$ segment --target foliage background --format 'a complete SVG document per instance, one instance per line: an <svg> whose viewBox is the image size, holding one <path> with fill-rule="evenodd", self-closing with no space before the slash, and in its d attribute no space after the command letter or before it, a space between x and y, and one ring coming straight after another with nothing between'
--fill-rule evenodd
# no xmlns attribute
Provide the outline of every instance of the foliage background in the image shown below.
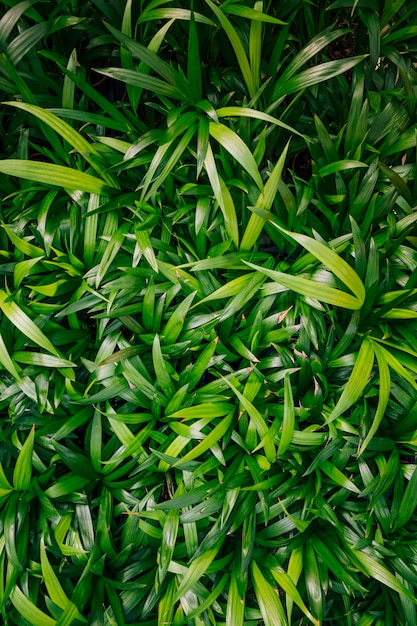
<svg viewBox="0 0 417 626"><path fill-rule="evenodd" d="M106 0L45 2L2 0L0 26L1 155L0 304L0 608L4 625L241 625L332 624L416 626L417 385L416 128L416 8L406 0L248 2Z"/></svg>

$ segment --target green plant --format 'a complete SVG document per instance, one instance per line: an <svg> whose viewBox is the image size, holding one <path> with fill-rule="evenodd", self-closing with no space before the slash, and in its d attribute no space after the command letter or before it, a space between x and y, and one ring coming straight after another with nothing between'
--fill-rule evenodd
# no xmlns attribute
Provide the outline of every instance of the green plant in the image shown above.
<svg viewBox="0 0 417 626"><path fill-rule="evenodd" d="M341 624L362 626L416 623L415 481L416 326L415 141L413 48L407 46L416 15L410 3L287 3L281 14L271 2L136 3L98 0L90 4L62 2L51 17L46 3L1 3L12 7L3 19L2 117L7 144L0 165L2 189L0 324L0 607L4 624L231 625ZM382 52L390 60L371 76L377 18ZM344 59L345 42L352 29L361 47ZM29 65L36 63L44 82L28 79ZM19 59L9 52L17 40L24 53ZM57 37L57 25L72 37Z"/></svg>

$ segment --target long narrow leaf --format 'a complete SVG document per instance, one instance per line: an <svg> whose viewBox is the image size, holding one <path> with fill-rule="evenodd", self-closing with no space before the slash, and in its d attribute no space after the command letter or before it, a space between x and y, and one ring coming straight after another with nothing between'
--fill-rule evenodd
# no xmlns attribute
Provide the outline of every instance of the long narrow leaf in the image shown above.
<svg viewBox="0 0 417 626"><path fill-rule="evenodd" d="M0 173L4 173L8 176L14 176L37 182L64 188L71 191L79 190L100 195L105 193L109 186L104 181L83 172L67 167L45 162L14 159L8 159L4 160L0 160Z"/></svg>
<svg viewBox="0 0 417 626"><path fill-rule="evenodd" d="M372 344L370 340L364 339L359 350L354 367L347 383L336 405L326 420L327 424L339 417L346 411L359 399L367 384L374 364L375 352Z"/></svg>
<svg viewBox="0 0 417 626"><path fill-rule="evenodd" d="M336 306L353 310L360 309L362 305L361 301L347 293L317 282L315 281L273 270L266 269L248 262L246 262L248 266L270 277L276 282L293 291L307 297Z"/></svg>
<svg viewBox="0 0 417 626"><path fill-rule="evenodd" d="M7 293L0 289L0 308L4 314L12 323L22 333L36 344L59 358L61 357L56 349L50 341L28 316L20 308L15 302L9 300Z"/></svg>

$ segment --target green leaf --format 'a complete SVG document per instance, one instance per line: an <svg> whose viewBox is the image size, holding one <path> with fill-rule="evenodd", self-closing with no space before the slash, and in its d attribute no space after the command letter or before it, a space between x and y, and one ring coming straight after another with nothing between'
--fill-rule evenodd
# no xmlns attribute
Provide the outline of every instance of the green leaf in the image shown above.
<svg viewBox="0 0 417 626"><path fill-rule="evenodd" d="M276 459L275 447L272 441L266 437L269 431L267 424L262 416L256 408L237 388L233 383L224 377L222 378L232 390L239 400L240 403L243 408L248 414L253 423L254 427L258 433L260 439L264 442L263 446L265 450L265 454L269 462L273 463Z"/></svg>
<svg viewBox="0 0 417 626"><path fill-rule="evenodd" d="M36 344L60 358L59 353L50 341L28 316L21 310L15 302L9 301L7 293L0 289L0 308L4 314L12 323L22 333Z"/></svg>
<svg viewBox="0 0 417 626"><path fill-rule="evenodd" d="M152 350L152 356L154 368L157 380L161 389L168 397L172 397L174 395L175 391L165 360L162 353L160 345L159 336L155 333Z"/></svg>
<svg viewBox="0 0 417 626"><path fill-rule="evenodd" d="M285 592L299 607L312 623L316 626L320 626L320 622L313 616L305 604L296 586L291 578L285 571L275 568L271 569L271 573L279 585Z"/></svg>
<svg viewBox="0 0 417 626"><path fill-rule="evenodd" d="M401 528L405 526L414 515L417 507L417 468L416 466L408 483L401 501L393 526L393 531L396 532Z"/></svg>
<svg viewBox="0 0 417 626"><path fill-rule="evenodd" d="M324 177L337 172L343 171L360 168L368 168L369 165L360 161L354 160L340 160L326 165L319 169L319 173L320 177Z"/></svg>
<svg viewBox="0 0 417 626"><path fill-rule="evenodd" d="M318 259L330 270L349 288L359 301L364 302L366 293L364 285L356 271L333 250L329 247L315 239L299 233L291 232L279 226L276 222L271 220L271 223L281 232L301 245Z"/></svg>
<svg viewBox="0 0 417 626"><path fill-rule="evenodd" d="M350 408L359 398L363 392L367 384L373 368L375 353L373 344L369 339L365 338L360 347L352 372L346 385L336 405L329 415L326 420L326 425L338 418Z"/></svg>
<svg viewBox="0 0 417 626"><path fill-rule="evenodd" d="M7 44L7 40L13 29L23 13L31 6L32 2L31 0L25 0L18 3L7 11L5 12L0 21L0 45L3 50Z"/></svg>
<svg viewBox="0 0 417 626"><path fill-rule="evenodd" d="M184 324L185 318L191 306L193 300L197 292L193 292L186 297L174 310L171 314L165 326L162 331L164 342L167 345L175 343L180 335Z"/></svg>
<svg viewBox="0 0 417 626"><path fill-rule="evenodd" d="M35 430L33 426L28 436L19 453L14 470L13 477L13 485L16 490L27 490L30 486L32 474L32 459L35 435Z"/></svg>
<svg viewBox="0 0 417 626"><path fill-rule="evenodd" d="M203 554L192 561L181 581L175 596L175 602L181 599L187 592L192 587L199 581L213 561L217 554L221 546L222 540L217 541L217 545L209 550L205 551Z"/></svg>
<svg viewBox="0 0 417 626"><path fill-rule="evenodd" d="M32 602L26 597L17 585L13 587L13 588L10 594L10 600L20 615L34 626L56 626L57 622L52 618L42 611Z"/></svg>
<svg viewBox="0 0 417 626"><path fill-rule="evenodd" d="M307 595L311 603L312 609L319 622L322 622L323 604L323 596L320 575L316 555L311 540L308 540L305 546L304 559L304 573Z"/></svg>
<svg viewBox="0 0 417 626"><path fill-rule="evenodd" d="M0 335L0 363L16 380L20 381L21 379L19 369L13 361L10 356L1 333Z"/></svg>
<svg viewBox="0 0 417 626"><path fill-rule="evenodd" d="M360 491L353 482L346 477L337 467L328 460L325 460L320 463L319 468L336 484L356 494L360 494Z"/></svg>
<svg viewBox="0 0 417 626"><path fill-rule="evenodd" d="M193 89L186 79L167 62L162 60L157 54L147 47L124 34L120 32L109 24L105 24L109 31L119 40L122 45L132 53L134 57L138 58L151 68L167 82L174 88L177 93L181 94L180 99L194 99ZM118 72L136 74L127 70L117 69L115 78ZM162 80L157 82L162 84Z"/></svg>
<svg viewBox="0 0 417 626"><path fill-rule="evenodd" d="M373 578L393 590L402 595L403 595L414 603L417 603L416 597L401 583L399 579L395 576L384 566L366 553L353 548L352 552L362 567L363 570L366 575Z"/></svg>
<svg viewBox="0 0 417 626"><path fill-rule="evenodd" d="M219 423L207 436L190 451L177 461L174 466L181 466L190 461L197 458L216 444L218 444L229 428L233 421L234 412L232 412L219 422Z"/></svg>
<svg viewBox="0 0 417 626"><path fill-rule="evenodd" d="M188 44L187 67L187 75L189 83L193 86L198 100L202 99L202 78L200 54L199 45L198 32L196 27L196 23L194 11L190 11L190 18L189 35Z"/></svg>
<svg viewBox="0 0 417 626"><path fill-rule="evenodd" d="M277 455L280 456L284 454L288 448L292 440L295 422L295 416L294 403L289 372L286 372L284 379L284 414L280 436L280 440Z"/></svg>
<svg viewBox="0 0 417 626"><path fill-rule="evenodd" d="M139 249L141 253L145 257L149 264L157 274L159 270L156 258L151 242L148 232L137 228L135 230L135 234Z"/></svg>
<svg viewBox="0 0 417 626"><path fill-rule="evenodd" d="M215 15L229 40L235 53L239 65L242 73L243 78L246 84L250 98L254 97L256 90L253 81L250 66L242 43L236 30L226 16L225 13L210 0L205 0L208 5Z"/></svg>
<svg viewBox="0 0 417 626"><path fill-rule="evenodd" d="M83 19L75 16L68 16L62 15L53 19L47 21L43 20L39 23L26 29L21 32L10 42L5 51L11 62L16 66L32 49L41 39L47 35L60 30L73 27L83 21Z"/></svg>
<svg viewBox="0 0 417 626"><path fill-rule="evenodd" d="M13 159L8 159L4 160L0 160L0 172L9 176L14 176L41 183L54 186L62 187L70 191L75 191L79 190L89 193L100 194L105 193L108 187L104 181L83 172L67 167L45 162Z"/></svg>
<svg viewBox="0 0 417 626"><path fill-rule="evenodd" d="M167 96L182 101L184 100L184 93L174 86L162 80L137 71L119 68L107 68L94 71L104 76L118 80L130 85L136 86L150 91L162 96Z"/></svg>
<svg viewBox="0 0 417 626"><path fill-rule="evenodd" d="M42 536L40 543L40 556L43 579L49 595L51 599L56 605L65 610L70 602L61 585L58 578L49 562L44 542L44 538ZM88 622L77 610L77 618L83 622Z"/></svg>
<svg viewBox="0 0 417 626"><path fill-rule="evenodd" d="M260 175L255 161L249 149L239 136L229 128L221 123L209 122L209 134L213 137L232 155L251 176L261 191L263 191L263 186L262 179Z"/></svg>
<svg viewBox="0 0 417 626"><path fill-rule="evenodd" d="M278 593L265 578L254 559L251 563L251 573L256 596L265 626L288 626L288 624Z"/></svg>
<svg viewBox="0 0 417 626"><path fill-rule="evenodd" d="M264 187L255 204L255 209L261 209L265 211L270 211L277 194L278 187L280 182L289 146L289 143L287 143ZM241 242L240 250L249 250L253 248L261 233L266 219L252 213Z"/></svg>
<svg viewBox="0 0 417 626"><path fill-rule="evenodd" d="M355 297L344 292L315 281L273 270L266 269L248 262L246 262L247 265L271 278L279 284L302 295L319 301L324 302L340 307L352 310L360 309L363 303Z"/></svg>
<svg viewBox="0 0 417 626"><path fill-rule="evenodd" d="M329 80L352 69L366 58L367 55L361 55L343 59L328 62L312 67L289 79L280 83L274 93L274 98L277 100L298 91L305 89L321 82Z"/></svg>
<svg viewBox="0 0 417 626"><path fill-rule="evenodd" d="M226 415L233 410L233 406L231 403L223 402L215 402L211 403L205 403L181 409L171 414L167 414L169 418L180 418L184 421L203 418L209 420Z"/></svg>
<svg viewBox="0 0 417 626"><path fill-rule="evenodd" d="M363 453L376 433L385 414L389 399L391 384L391 380L389 368L385 356L384 352L376 342L372 342L373 347L377 361L379 373L379 387L378 404L372 424L359 450L359 455L363 454Z"/></svg>
<svg viewBox="0 0 417 626"><path fill-rule="evenodd" d="M66 359L59 357L42 353L36 352L31 352L28 351L24 352L14 352L11 357L16 361L20 363L35 365L44 367L61 368L72 367L76 367L76 364Z"/></svg>
<svg viewBox="0 0 417 626"><path fill-rule="evenodd" d="M38 259L44 256L44 250L28 242L27 240L17 236L6 224L2 224L2 226L6 232L10 240L16 248L22 252L27 256Z"/></svg>
<svg viewBox="0 0 417 626"><path fill-rule="evenodd" d="M117 183L112 179L108 179L103 168L98 165L99 158L99 154L95 147L91 144L79 133L66 122L49 111L35 105L19 102L5 102L4 104L21 109L33 115L46 124L56 132L87 160L90 165L97 171L100 176L105 179L107 184L113 187L117 187ZM90 158L91 153L96 158Z"/></svg>
<svg viewBox="0 0 417 626"><path fill-rule="evenodd" d="M308 142L312 142L309 138L290 126L273 116L264 112L245 107L231 106L221 107L215 111L219 118L226 117L247 117L267 122L285 129L292 133L304 138Z"/></svg>
<svg viewBox="0 0 417 626"><path fill-rule="evenodd" d="M158 562L159 566L158 571L158 583L161 584L164 579L173 556L177 538L179 527L179 519L180 511L174 509L169 511L168 511L163 527L163 531L161 544L158 555Z"/></svg>
<svg viewBox="0 0 417 626"><path fill-rule="evenodd" d="M286 23L272 16L265 13L261 10L243 6L244 5L229 4L225 5L223 9L225 13L234 15L259 22L263 22L268 23L282 25ZM257 6L261 6L260 3L256 3Z"/></svg>
<svg viewBox="0 0 417 626"><path fill-rule="evenodd" d="M215 197L220 207L224 217L225 226L226 230L237 248L239 244L239 230L236 212L232 197L227 187L218 172L211 146L208 144L204 162L206 171Z"/></svg>

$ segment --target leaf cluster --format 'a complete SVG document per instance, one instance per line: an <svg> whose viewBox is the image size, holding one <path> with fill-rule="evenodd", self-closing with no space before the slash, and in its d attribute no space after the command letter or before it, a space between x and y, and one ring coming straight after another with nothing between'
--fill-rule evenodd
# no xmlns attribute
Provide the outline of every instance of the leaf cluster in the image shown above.
<svg viewBox="0 0 417 626"><path fill-rule="evenodd" d="M194 2L64 1L59 3L3 0L0 27L1 156L0 173L0 611L4 625L74 625L271 626L335 624L350 626L416 626L415 592L417 585L417 366L416 97L415 42L417 11L408 0L319 0Z"/></svg>

